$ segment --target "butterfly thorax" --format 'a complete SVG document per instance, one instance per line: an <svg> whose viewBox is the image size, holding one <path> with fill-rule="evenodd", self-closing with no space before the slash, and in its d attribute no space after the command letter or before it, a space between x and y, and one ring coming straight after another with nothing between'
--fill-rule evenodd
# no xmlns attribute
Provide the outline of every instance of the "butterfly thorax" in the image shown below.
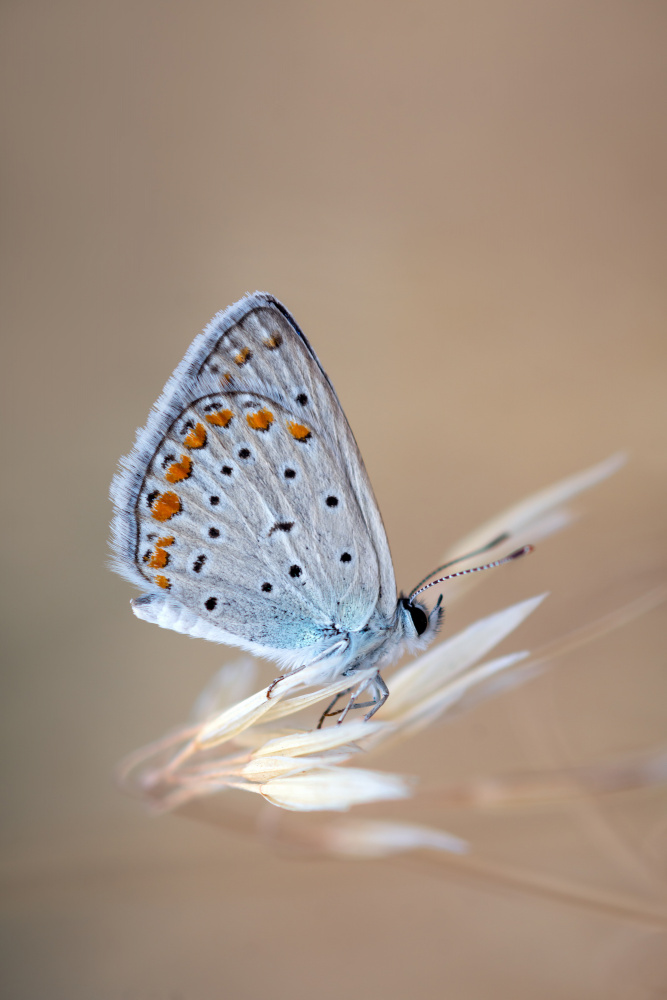
<svg viewBox="0 0 667 1000"><path fill-rule="evenodd" d="M426 648L437 633L443 613L439 603L430 613L423 605L414 603L402 596L398 599L393 616L387 618L376 608L368 623L357 632L350 634L350 665L354 670L357 666L365 668L378 664L378 670L397 660L405 651L413 652Z"/></svg>

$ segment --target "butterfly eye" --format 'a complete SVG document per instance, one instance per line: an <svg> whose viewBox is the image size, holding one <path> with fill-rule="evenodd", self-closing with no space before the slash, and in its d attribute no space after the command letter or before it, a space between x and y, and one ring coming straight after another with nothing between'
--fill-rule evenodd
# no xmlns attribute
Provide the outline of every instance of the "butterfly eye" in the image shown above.
<svg viewBox="0 0 667 1000"><path fill-rule="evenodd" d="M428 617L423 609L416 605L411 604L407 598L403 598L401 603L404 608L410 615L414 627L419 637L426 631L428 625Z"/></svg>

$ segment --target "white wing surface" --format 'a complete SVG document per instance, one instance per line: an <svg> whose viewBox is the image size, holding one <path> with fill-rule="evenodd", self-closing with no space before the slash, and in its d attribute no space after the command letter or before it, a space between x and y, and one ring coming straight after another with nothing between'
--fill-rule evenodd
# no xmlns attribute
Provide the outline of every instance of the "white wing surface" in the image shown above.
<svg viewBox="0 0 667 1000"><path fill-rule="evenodd" d="M309 344L286 309L270 295L255 292L218 315L196 339L169 381L111 488L116 511L113 528L114 569L149 593L141 601L172 608L162 624L266 653L332 646L342 633L362 629L376 607L388 617L394 613L396 594L392 563L382 522L358 448L334 391Z"/></svg>

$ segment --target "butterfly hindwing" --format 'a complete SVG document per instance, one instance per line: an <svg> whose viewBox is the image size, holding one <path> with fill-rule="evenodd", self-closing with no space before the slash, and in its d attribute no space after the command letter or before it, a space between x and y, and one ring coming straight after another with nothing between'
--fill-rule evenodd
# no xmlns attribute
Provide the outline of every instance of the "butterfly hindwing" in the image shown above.
<svg viewBox="0 0 667 1000"><path fill-rule="evenodd" d="M112 489L117 512L114 530L115 567L153 594L166 594L198 621L199 633L272 649L296 649L335 641L336 633L361 628L377 605L386 613L395 606L395 583L385 532L358 449L336 396L312 349L286 310L274 298L257 292L218 315L196 340L167 385Z"/></svg>

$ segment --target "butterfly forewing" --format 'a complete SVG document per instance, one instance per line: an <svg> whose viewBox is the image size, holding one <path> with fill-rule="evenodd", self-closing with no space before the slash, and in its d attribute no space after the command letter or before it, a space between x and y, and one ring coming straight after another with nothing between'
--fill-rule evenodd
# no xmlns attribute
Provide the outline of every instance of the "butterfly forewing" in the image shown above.
<svg viewBox="0 0 667 1000"><path fill-rule="evenodd" d="M308 343L281 305L268 296L256 293L219 315L195 342L167 386L116 485L115 497L119 510L114 538L119 568L152 591L166 593L198 617L243 640L278 649L297 649L363 626L377 604L388 614L395 606L395 584L385 534L359 453L337 398Z"/></svg>

